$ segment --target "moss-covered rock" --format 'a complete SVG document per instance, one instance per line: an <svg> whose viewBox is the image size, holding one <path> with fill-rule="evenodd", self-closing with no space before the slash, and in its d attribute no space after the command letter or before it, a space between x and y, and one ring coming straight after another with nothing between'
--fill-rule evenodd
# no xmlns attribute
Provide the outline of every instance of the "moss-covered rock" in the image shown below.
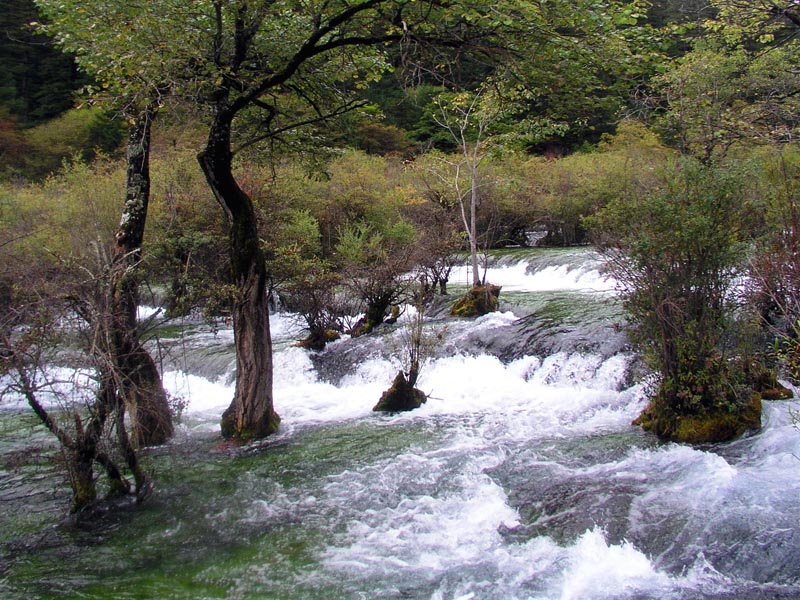
<svg viewBox="0 0 800 600"><path fill-rule="evenodd" d="M763 400L787 400L793 398L793 392L787 388L779 384L776 387L762 390L759 392Z"/></svg>
<svg viewBox="0 0 800 600"><path fill-rule="evenodd" d="M475 317L484 315L498 310L501 287L496 285L486 284L487 285L473 287L461 298L452 307L450 313L453 316L466 317Z"/></svg>
<svg viewBox="0 0 800 600"><path fill-rule="evenodd" d="M411 384L402 369L398 373L393 382L391 387L383 393L378 403L373 407L373 411L384 412L400 412L412 410L419 407L428 400L425 393L415 387Z"/></svg>
<svg viewBox="0 0 800 600"><path fill-rule="evenodd" d="M749 402L739 410L732 412L723 408L692 415L680 415L656 400L652 401L645 410L633 423L657 435L663 439L676 442L694 444L724 442L740 436L746 432L759 429L761 424L762 399L760 393L754 392Z"/></svg>
<svg viewBox="0 0 800 600"><path fill-rule="evenodd" d="M320 351L324 349L327 344L340 338L339 332L329 329L321 330L312 331L309 336L297 342L295 346L311 350Z"/></svg>

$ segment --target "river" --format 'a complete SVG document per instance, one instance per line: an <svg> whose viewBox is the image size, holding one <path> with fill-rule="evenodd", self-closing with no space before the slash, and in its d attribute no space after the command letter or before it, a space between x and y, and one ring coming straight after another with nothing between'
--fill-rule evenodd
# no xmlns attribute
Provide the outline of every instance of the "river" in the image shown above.
<svg viewBox="0 0 800 600"><path fill-rule="evenodd" d="M47 438L30 416L7 409L0 428L4 467L0 473L1 533L0 594L3 598L225 599L563 599L800 599L800 434L791 421L795 402L765 402L762 431L731 443L697 447L663 443L630 424L645 405L647 381L626 340L619 304L591 249L513 251L494 255L487 279L503 287L500 312L474 320L455 320L434 312L427 327L439 340L417 383L430 397L420 409L400 415L376 415L371 409L398 371L397 342L403 325L388 327L375 336L337 341L318 354L291 345L302 333L293 315L277 314L272 319L276 369L275 406L282 418L280 433L261 443L238 448L220 440L218 421L232 394L232 332L193 324L171 329L164 384L188 402L176 440L144 457L157 485L151 499L136 509L110 512L90 528L56 527L68 501L46 448L34 451ZM454 295L468 275L460 270L451 283Z"/></svg>

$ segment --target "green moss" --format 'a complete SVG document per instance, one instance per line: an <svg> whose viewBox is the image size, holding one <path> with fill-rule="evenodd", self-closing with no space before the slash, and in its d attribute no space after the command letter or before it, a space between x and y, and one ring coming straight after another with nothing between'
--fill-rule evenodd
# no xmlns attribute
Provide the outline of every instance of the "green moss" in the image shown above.
<svg viewBox="0 0 800 600"><path fill-rule="evenodd" d="M94 480L86 481L81 481L75 477L72 482L73 497L69 513L74 514L94 504L97 498L97 493Z"/></svg>
<svg viewBox="0 0 800 600"><path fill-rule="evenodd" d="M656 399L651 402L645 410L633 423L657 435L663 439L676 442L694 444L723 442L739 437L747 431L760 429L761 425L761 417L762 399L760 393L753 393L749 402L739 410L732 412L723 408L709 411L698 414L682 415L665 406Z"/></svg>
<svg viewBox="0 0 800 600"><path fill-rule="evenodd" d="M236 422L235 413L230 407L223 412L220 425L222 436L227 439L233 439L242 442L247 442L252 440L264 438L277 432L279 428L280 418L278 414L273 411L267 418L263 419L259 422L249 426L239 427Z"/></svg>
<svg viewBox="0 0 800 600"><path fill-rule="evenodd" d="M105 497L107 500L120 497L123 497L130 493L130 485L125 479L111 479L109 482L109 488Z"/></svg>
<svg viewBox="0 0 800 600"><path fill-rule="evenodd" d="M320 351L324 349L327 343L334 341L340 338L339 332L329 329L324 329L326 330L314 331L306 338L297 342L295 346L312 350Z"/></svg>
<svg viewBox="0 0 800 600"><path fill-rule="evenodd" d="M453 316L466 317L475 317L484 315L498 310L499 302L499 298L501 287L489 284L473 287L460 299L452 306L450 313Z"/></svg>

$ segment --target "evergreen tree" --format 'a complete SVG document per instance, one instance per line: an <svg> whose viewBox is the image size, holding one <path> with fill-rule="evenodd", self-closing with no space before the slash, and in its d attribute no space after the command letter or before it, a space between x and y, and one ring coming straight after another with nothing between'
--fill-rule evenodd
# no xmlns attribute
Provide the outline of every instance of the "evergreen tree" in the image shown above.
<svg viewBox="0 0 800 600"><path fill-rule="evenodd" d="M49 39L34 32L29 24L39 19L33 0L6 0L0 15L0 64L4 65L0 72L0 103L18 117L21 124L28 125L39 123L55 117L73 106L73 94L82 82L71 56L64 54L53 46Z"/></svg>

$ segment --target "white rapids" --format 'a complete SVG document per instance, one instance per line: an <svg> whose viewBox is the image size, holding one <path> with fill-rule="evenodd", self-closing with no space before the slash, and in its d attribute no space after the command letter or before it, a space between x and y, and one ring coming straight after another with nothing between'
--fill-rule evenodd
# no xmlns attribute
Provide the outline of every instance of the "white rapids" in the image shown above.
<svg viewBox="0 0 800 600"><path fill-rule="evenodd" d="M765 403L765 428L759 435L714 449L659 444L630 424L645 406L645 383L628 383L629 355L601 356L577 352L545 356L525 355L506 363L489 354L453 354L427 362L417 386L431 395L427 403L413 413L375 417L371 409L400 366L392 356L377 355L362 362L336 385L321 380L307 351L286 345L275 357L275 405L282 418L282 437L305 428L369 422L375 428L436 427L439 443L413 445L398 453L356 463L316 483L313 492L282 490L259 500L283 517L296 511L330 531L317 551L317 570L297 576L305 583L338 584L347 598L515 599L670 598L765 598L800 590L800 541L793 530L800 517L800 437L789 415L792 403ZM602 296L614 288L593 263L584 268L560 265L531 268L522 262L490 269L488 280L514 291L571 290ZM214 382L173 370L164 377L172 393L189 398L190 427L212 431L233 393L229 374ZM470 324L473 331L510 323L516 315L500 312ZM291 315L275 315L272 330L296 336Z"/></svg>

